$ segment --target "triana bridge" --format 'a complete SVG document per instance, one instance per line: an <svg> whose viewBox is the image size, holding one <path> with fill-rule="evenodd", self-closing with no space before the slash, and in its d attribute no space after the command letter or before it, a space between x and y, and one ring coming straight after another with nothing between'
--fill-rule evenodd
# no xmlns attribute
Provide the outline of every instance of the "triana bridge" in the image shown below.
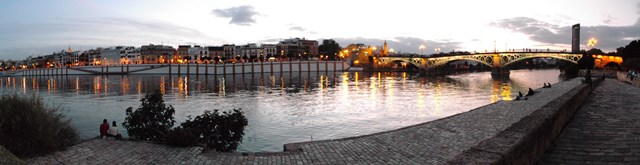
<svg viewBox="0 0 640 165"><path fill-rule="evenodd" d="M554 58L578 64L578 60L582 58L582 54L559 52L495 52L493 53L482 53L466 55L460 55L436 57L419 57L397 56L393 56L379 57L380 64L387 65L392 63L403 62L413 65L423 70L431 70L442 66L448 63L462 60L475 61L493 68L491 73L495 75L505 74L509 74L507 67L508 66L522 60L534 58ZM596 60L596 67L603 67L612 62L620 65L623 60L619 57L596 55L593 55Z"/></svg>

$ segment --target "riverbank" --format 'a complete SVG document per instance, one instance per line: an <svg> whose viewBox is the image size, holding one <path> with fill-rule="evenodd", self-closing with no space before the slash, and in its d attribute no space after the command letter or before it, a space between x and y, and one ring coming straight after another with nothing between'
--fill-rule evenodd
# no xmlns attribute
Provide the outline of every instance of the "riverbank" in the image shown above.
<svg viewBox="0 0 640 165"><path fill-rule="evenodd" d="M53 76L76 75L156 75L160 74L191 75L216 75L239 74L255 74L274 73L297 72L345 71L349 69L349 63L342 61L281 61L279 62L266 62L244 63L218 64L139 64L117 65L85 66L64 67L25 69L20 69L12 71L6 71L0 72L0 77L7 76Z"/></svg>
<svg viewBox="0 0 640 165"><path fill-rule="evenodd" d="M251 163L274 163L279 164L292 163L315 164L326 164L337 163L341 164L358 163L401 164L445 164L456 159L460 155L473 148L485 140L493 138L513 125L553 101L574 90L582 84L581 79L577 78L572 80L554 84L552 88L537 89L537 94L529 97L524 101L502 101L484 106L464 113L425 123L394 130L362 136L340 139L286 144L283 152L253 153L221 153L210 151L199 153L197 148L175 148L162 145L142 142L105 140L99 139L79 144L66 151L29 160L30 164L50 160L71 163L81 162L89 163L98 161L120 163L133 162L142 164L164 162L193 164L202 163L221 163L228 164ZM102 151L104 146L113 146L112 152Z"/></svg>

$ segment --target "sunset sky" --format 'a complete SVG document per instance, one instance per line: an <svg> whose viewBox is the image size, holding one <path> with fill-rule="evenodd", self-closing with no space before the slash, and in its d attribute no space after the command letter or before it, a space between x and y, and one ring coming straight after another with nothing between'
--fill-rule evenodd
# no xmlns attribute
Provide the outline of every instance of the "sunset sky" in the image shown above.
<svg viewBox="0 0 640 165"><path fill-rule="evenodd" d="M175 47L180 44L217 45L228 44L273 43L283 39L299 37L316 40L335 39L343 46L352 43L380 45L387 39L391 48L401 52L420 53L418 47L423 43L427 48L425 53L433 53L435 47L444 51L459 50L476 51L493 50L495 44L498 50L530 48L570 49L570 25L581 23L581 40L584 50L588 39L594 37L599 40L597 47L609 52L626 45L632 40L640 39L640 1L634 0L508 0L501 1L495 0L449 0L423 1L407 0L385 1L359 1L337 0L308 1L282 0L265 1L255 0L212 0L208 1L194 0L187 1L159 0L115 0L111 1L101 0L7 0L0 2L0 59L21 60L31 55L44 55L70 47L75 50L86 50L97 47L106 47L119 45L134 46L149 44L167 44Z"/></svg>

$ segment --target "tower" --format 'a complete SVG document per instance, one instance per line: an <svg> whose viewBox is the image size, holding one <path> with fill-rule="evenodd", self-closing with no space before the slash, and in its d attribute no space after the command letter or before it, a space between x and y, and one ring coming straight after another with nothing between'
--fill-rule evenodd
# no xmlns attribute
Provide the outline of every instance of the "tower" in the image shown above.
<svg viewBox="0 0 640 165"><path fill-rule="evenodd" d="M572 53L576 53L580 52L580 24L576 24L572 26Z"/></svg>
<svg viewBox="0 0 640 165"><path fill-rule="evenodd" d="M69 53L73 52L71 48L70 49L70 45L67 51Z"/></svg>
<svg viewBox="0 0 640 165"><path fill-rule="evenodd" d="M384 42L383 49L381 53L382 56L387 56L388 54L388 45L386 41L386 39Z"/></svg>

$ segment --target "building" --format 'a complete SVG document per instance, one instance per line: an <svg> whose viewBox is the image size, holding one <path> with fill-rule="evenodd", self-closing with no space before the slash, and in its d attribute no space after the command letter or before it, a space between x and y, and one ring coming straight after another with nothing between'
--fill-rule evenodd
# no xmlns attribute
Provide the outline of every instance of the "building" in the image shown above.
<svg viewBox="0 0 640 165"><path fill-rule="evenodd" d="M264 50L256 44L254 43L249 43L251 44L244 45L240 47L240 54L239 54L242 58L249 59L254 59L258 58L259 54Z"/></svg>
<svg viewBox="0 0 640 165"><path fill-rule="evenodd" d="M224 55L224 47L222 46L209 46L205 47L208 51L209 54L208 55L209 58L204 61L210 63L213 61L220 60L221 60Z"/></svg>
<svg viewBox="0 0 640 165"><path fill-rule="evenodd" d="M78 61L77 65L85 66L88 65L100 65L101 53L102 48L98 47L98 48L85 51L86 52L81 53L79 57L78 56Z"/></svg>
<svg viewBox="0 0 640 165"><path fill-rule="evenodd" d="M223 55L224 53L223 59L229 59L233 58L236 54L236 46L233 44L227 44L223 45Z"/></svg>
<svg viewBox="0 0 640 165"><path fill-rule="evenodd" d="M77 64L80 52L78 51L73 51L70 47L66 50L62 50L59 52L55 52L51 55L54 55L52 56L54 60L52 62L56 67L65 66L71 66Z"/></svg>
<svg viewBox="0 0 640 165"><path fill-rule="evenodd" d="M142 62L142 58L140 52L140 48L130 47L126 47L120 55L120 64L141 64Z"/></svg>
<svg viewBox="0 0 640 165"><path fill-rule="evenodd" d="M576 24L572 26L572 53L579 53L580 51L580 24Z"/></svg>
<svg viewBox="0 0 640 165"><path fill-rule="evenodd" d="M264 59L269 59L270 57L274 57L278 55L277 46L274 44L261 44L262 50L261 54L260 54L263 59L262 59L264 62Z"/></svg>
<svg viewBox="0 0 640 165"><path fill-rule="evenodd" d="M282 41L276 45L277 49L277 50L280 54L281 57L284 57L296 59L309 59L314 57L318 57L318 42L313 40L309 40L297 38L292 38L294 39L287 39L283 41Z"/></svg>
<svg viewBox="0 0 640 165"><path fill-rule="evenodd" d="M204 57L208 58L209 54L207 49L198 45L194 45L194 46L188 49L188 52L187 50L188 55L186 58L182 57L185 59L187 59L187 62L192 63L200 63L204 60L201 59Z"/></svg>
<svg viewBox="0 0 640 165"><path fill-rule="evenodd" d="M102 65L112 65L121 64L122 62L121 58L126 57L127 50L131 51L129 50L136 49L132 46L114 46L116 47L112 47L106 48L101 50L100 56Z"/></svg>
<svg viewBox="0 0 640 165"><path fill-rule="evenodd" d="M172 46L159 45L155 45L151 44L149 45L145 45L140 47L140 52L142 59L142 63L145 64L149 64L166 63L170 62L170 59L173 58L176 51Z"/></svg>
<svg viewBox="0 0 640 165"><path fill-rule="evenodd" d="M389 54L388 44L387 43L385 39L384 43L383 48L381 51L381 56L388 56Z"/></svg>
<svg viewBox="0 0 640 165"><path fill-rule="evenodd" d="M191 45L179 45L177 51L177 55L172 59L177 62L182 63L182 61L187 59L188 58L184 58L188 56L188 52L191 47Z"/></svg>

